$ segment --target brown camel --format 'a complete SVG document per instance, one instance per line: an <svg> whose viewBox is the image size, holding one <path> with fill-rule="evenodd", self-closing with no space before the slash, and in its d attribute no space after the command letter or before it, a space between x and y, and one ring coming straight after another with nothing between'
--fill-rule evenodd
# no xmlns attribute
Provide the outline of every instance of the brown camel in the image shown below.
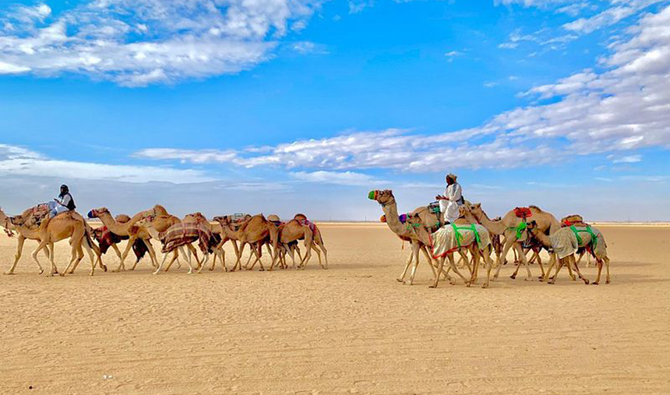
<svg viewBox="0 0 670 395"><path fill-rule="evenodd" d="M505 261L507 254L512 247L516 250L522 264L526 267L527 273L526 281L532 281L532 276L527 259L523 251L523 242L527 241L528 235L526 229L528 219L519 217L516 209L510 211L499 221L492 221L483 210L480 204L473 204L468 208L476 218L490 233L498 235L504 235L505 239L503 251L497 263L498 267L494 275L493 280L497 279L501 268ZM530 218L536 221L538 229L547 234L551 234L560 229L560 224L556 218L551 214L542 210L536 206L530 206L525 210L518 211ZM520 264L510 278L515 279L521 265ZM538 261L543 277L545 273L541 262Z"/></svg>
<svg viewBox="0 0 670 395"><path fill-rule="evenodd" d="M157 267L158 265L154 249L150 241L151 237L146 229L136 226L136 222L144 218L152 216L168 215L167 211L161 205L156 205L152 209L140 212L131 218L131 220L125 223L118 223L112 216L107 208L102 208L91 210L88 214L88 218L99 218L110 231L119 236L130 236L125 250L122 255L120 264L115 272L125 270L125 260L135 240L140 239L144 242L148 250L153 266Z"/></svg>
<svg viewBox="0 0 670 395"><path fill-rule="evenodd" d="M239 241L241 245L236 262L232 270L234 271L241 267L241 258L246 244L249 244L256 255L256 261L253 263L259 262L261 272L265 269L260 259L262 254L262 245L269 240L274 243L278 236L278 231L276 226L271 223L261 214L254 216L247 220L238 224L233 222L229 216L215 217L214 220L220 223L223 234L230 239ZM274 254L271 250L272 261L275 261Z"/></svg>
<svg viewBox="0 0 670 395"><path fill-rule="evenodd" d="M48 248L49 252L49 257L51 265L50 276L58 273L54 255L55 243L62 240L70 239L71 251L71 261L61 275L68 273L72 274L84 256L83 247L88 251L91 262L91 270L90 275L94 275L96 262L99 262L100 266L106 271L106 267L102 264L100 251L93 241L91 235L92 231L80 215L71 211L56 216L56 217L42 221L38 231L37 239L41 242L32 254L33 258L42 272L42 269L37 258L38 253L43 249ZM17 216L8 220L18 229L24 226L23 217ZM9 273L13 273L14 266L10 269ZM97 255L97 260L93 258Z"/></svg>
<svg viewBox="0 0 670 395"><path fill-rule="evenodd" d="M305 246L307 250L306 254L297 267L304 268L303 264L307 262L311 255L311 246L314 241L314 234L309 226L302 223L297 218L284 223L279 220L279 217L273 215L268 217L270 223L277 227L278 237L272 241L272 246L275 252L272 264L269 270L273 269L277 261L281 259L280 254L284 251L289 251L293 262L293 269L296 265L291 248L292 245L299 240L304 240ZM316 252L319 250L315 248Z"/></svg>
<svg viewBox="0 0 670 395"><path fill-rule="evenodd" d="M168 214L164 214L162 215L148 215L136 222L136 226L141 228L155 239L160 241L159 234L166 231L171 227L183 223L178 217ZM184 254L190 267L191 267L191 261L189 256L185 254L183 248L179 246L178 250L172 251L173 257L165 271L167 272L176 260L178 263L179 249ZM198 264L199 264L197 253L192 245L188 244L187 247L195 257ZM166 260L168 254L165 254L161 264L157 266L158 268L153 274L158 274ZM135 270L136 263L131 270ZM181 267L179 262L177 266ZM193 270L191 269L189 273Z"/></svg>
<svg viewBox="0 0 670 395"><path fill-rule="evenodd" d="M41 242L31 255L38 266L40 274L44 273L37 257L38 253L43 249L50 260L51 270L49 275L53 275L58 273L53 254L55 242L69 238L72 250L70 263L62 274L68 273L72 274L84 255L83 248L87 250L92 264L91 275L94 274L96 261L103 270L108 271L101 260L100 250L92 240L91 235L92 231L80 215L74 212L63 213L53 218L42 221L39 227L29 226L25 222L30 219L24 214L8 218L0 208L0 222L5 228L17 231L19 235L18 247L14 262L10 270L4 273L9 275L13 274L21 255L24 243L27 238Z"/></svg>
<svg viewBox="0 0 670 395"><path fill-rule="evenodd" d="M296 214L293 219L296 220L302 225L307 226L312 230L313 236L313 242L308 245L306 243L307 250L307 254L311 256L311 249L314 249L316 251L320 266L324 269L328 269L328 261L327 250L324 243L321 231L316 224L308 220L304 214ZM305 258L299 268L304 268L309 260L309 258ZM321 260L321 252L323 253L325 262L325 266Z"/></svg>

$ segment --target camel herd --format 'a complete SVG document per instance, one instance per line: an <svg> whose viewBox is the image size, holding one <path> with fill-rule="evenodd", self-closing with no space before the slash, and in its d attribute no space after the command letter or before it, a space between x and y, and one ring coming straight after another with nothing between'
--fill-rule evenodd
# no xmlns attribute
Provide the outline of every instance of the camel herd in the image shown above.
<svg viewBox="0 0 670 395"><path fill-rule="evenodd" d="M595 258L598 270L596 279L592 284L599 284L603 267L606 267L606 283L610 283L609 262L604 238L601 232L585 223L580 215L572 215L559 221L551 214L535 206L516 208L508 212L504 217L491 220L480 205L467 202L459 208L459 218L451 224L443 224L441 214L431 206L420 207L410 213L399 215L395 198L391 190L374 190L367 196L380 204L384 213L383 220L398 237L411 243L412 250L398 282L404 282L408 270L413 263L409 284L413 284L420 253L425 256L433 272L432 288L436 287L443 276L455 285L455 280L448 274L452 271L469 286L477 281L479 264L483 258L487 273L483 287L489 287L492 269L498 265L492 279L497 279L501 268L506 262L507 253L512 249L520 261L510 278L515 279L522 265L526 268L528 281L533 279L529 263L536 261L541 271L540 280L553 284L564 265L567 269L571 278L575 280L573 269L586 285L590 283L579 270L578 264L586 253ZM470 270L469 279L459 271L454 258L454 253L459 253L464 266ZM549 268L545 271L540 254L540 250L546 250L550 256ZM529 261L525 255L532 251L532 257ZM495 252L496 258L495 264L490 255ZM555 265L556 270L553 276L549 275ZM444 270L445 258L449 265ZM579 261L575 257L576 253L580 254Z"/></svg>
<svg viewBox="0 0 670 395"><path fill-rule="evenodd" d="M164 268L168 270L175 261L179 264L180 252L189 266L189 275L194 269L201 272L211 257L210 270L214 270L218 259L224 271L234 271L242 268L242 254L248 244L252 252L244 268L251 269L258 263L261 270L265 270L261 258L264 245L271 256L270 271L277 267L288 268L286 255L290 256L294 268L304 269L311 257L312 250L316 251L321 268L328 269L327 251L319 228L302 214L298 214L291 220L283 222L275 214L265 218L262 214L238 218L230 216L215 217L213 222L208 221L201 213L190 214L182 219L168 213L163 206L157 205L132 217L124 215L113 216L107 208L93 209L88 214L88 218L98 218L104 225L94 230L81 215L73 211L50 218L38 215L40 206L31 208L16 216L9 217L0 208L0 225L8 235L18 234L17 252L12 266L5 274L12 275L21 257L25 239L38 241L39 245L31 255L42 275L44 270L37 257L42 250L51 263L50 276L60 273L55 263L54 244L63 240L69 240L71 247L71 260L61 275L73 274L87 250L91 263L90 274L94 276L96 265L107 272L107 268L102 261L102 255L110 248L115 251L120 261L119 265L114 271L125 271L125 261L132 248L137 259L130 270L134 270L141 258L148 253L156 275ZM235 265L230 269L226 268L224 246L230 240L236 255ZM151 239L157 240L161 243L164 256L159 264ZM304 258L297 245L303 239L306 250ZM127 244L123 253L116 245L125 239ZM198 256L194 243L197 243L202 256ZM165 268L168 256L172 258ZM297 252L298 264L294 257ZM250 265L253 256L256 260Z"/></svg>

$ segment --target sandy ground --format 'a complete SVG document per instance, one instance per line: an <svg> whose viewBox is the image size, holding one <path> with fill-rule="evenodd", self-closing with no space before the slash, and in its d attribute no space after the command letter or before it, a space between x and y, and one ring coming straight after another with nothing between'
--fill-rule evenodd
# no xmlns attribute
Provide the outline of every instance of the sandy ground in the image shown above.
<svg viewBox="0 0 670 395"><path fill-rule="evenodd" d="M38 276L28 254L36 244L30 241L15 276L0 276L0 394L87 394L336 393L589 394L670 394L670 227L602 226L612 257L612 285L587 286L569 280L564 271L556 285L510 279L511 266L503 268L501 279L488 290L443 284L437 290L429 289L430 272L423 262L413 287L396 282L408 252L400 250L401 242L383 225L359 224L322 224L331 259L327 272L313 260L306 271L253 272L186 274L184 268L153 277L147 260L135 272L87 274L87 263L74 275L65 278ZM14 255L15 241L0 234L0 265L6 271ZM64 267L69 251L64 241L57 248L59 267ZM117 257L107 254L106 263L116 265ZM584 270L593 280L595 268Z"/></svg>

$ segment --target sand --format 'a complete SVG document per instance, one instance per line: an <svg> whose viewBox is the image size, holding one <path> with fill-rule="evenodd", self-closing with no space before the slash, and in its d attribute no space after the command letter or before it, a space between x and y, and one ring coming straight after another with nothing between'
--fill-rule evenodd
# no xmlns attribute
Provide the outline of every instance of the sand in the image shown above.
<svg viewBox="0 0 670 395"><path fill-rule="evenodd" d="M220 270L187 276L184 268L153 277L147 260L135 272L101 273L89 278L86 261L74 276L49 278L39 275L28 254L36 244L30 241L15 276L0 276L0 394L68 394L353 393L403 394L407 393L512 394L670 394L670 268L668 260L670 227L602 225L612 260L612 285L589 286L570 281L564 271L556 285L509 279L513 266L503 268L501 279L489 289L441 284L438 289L429 289L430 272L424 262L413 287L396 282L408 252L385 226L369 224L322 224L322 230L331 255L330 270L321 270L314 259L306 271L247 272L225 273ZM0 264L5 271L11 264L16 241L0 234ZM57 246L58 267L64 268L69 252L65 241ZM104 259L111 267L118 262L113 253ZM595 268L583 270L593 280Z"/></svg>

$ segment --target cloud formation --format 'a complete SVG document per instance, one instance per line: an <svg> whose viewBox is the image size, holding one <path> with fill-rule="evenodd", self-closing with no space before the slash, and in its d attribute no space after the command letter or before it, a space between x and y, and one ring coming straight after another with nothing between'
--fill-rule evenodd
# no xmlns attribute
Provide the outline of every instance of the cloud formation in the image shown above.
<svg viewBox="0 0 670 395"><path fill-rule="evenodd" d="M471 129L434 135L424 135L396 129L365 132L352 132L328 138L295 141L290 143L241 151L225 150L186 150L159 148L140 151L136 155L143 158L201 163L227 163L247 167L270 166L291 169L335 170L350 171L361 169L391 169L401 172L424 172L441 171L446 168L504 168L530 166L549 163L576 155L629 152L622 156L628 164L639 158L633 151L648 147L670 148L670 5L658 13L642 16L638 25L630 29L627 38L612 44L609 55L601 60L604 71L584 70L553 83L533 88L524 95L550 102L516 109L502 113L483 126Z"/></svg>
<svg viewBox="0 0 670 395"><path fill-rule="evenodd" d="M206 182L214 179L200 171L188 169L183 170L166 167L114 165L60 160L51 159L33 151L10 145L0 144L0 176L31 176L70 179L99 180L118 181L134 183L159 182L168 182L177 184Z"/></svg>
<svg viewBox="0 0 670 395"><path fill-rule="evenodd" d="M262 0L256 1L234 0L147 0L139 2L134 0L94 0L54 16L47 4L41 4L32 7L17 6L8 14L0 18L0 74L32 73L39 76L50 76L71 73L83 74L95 79L111 80L123 86L144 86L156 83L174 83L187 78L200 78L238 72L249 68L269 58L278 40L293 28L300 28L320 4L320 0Z"/></svg>

